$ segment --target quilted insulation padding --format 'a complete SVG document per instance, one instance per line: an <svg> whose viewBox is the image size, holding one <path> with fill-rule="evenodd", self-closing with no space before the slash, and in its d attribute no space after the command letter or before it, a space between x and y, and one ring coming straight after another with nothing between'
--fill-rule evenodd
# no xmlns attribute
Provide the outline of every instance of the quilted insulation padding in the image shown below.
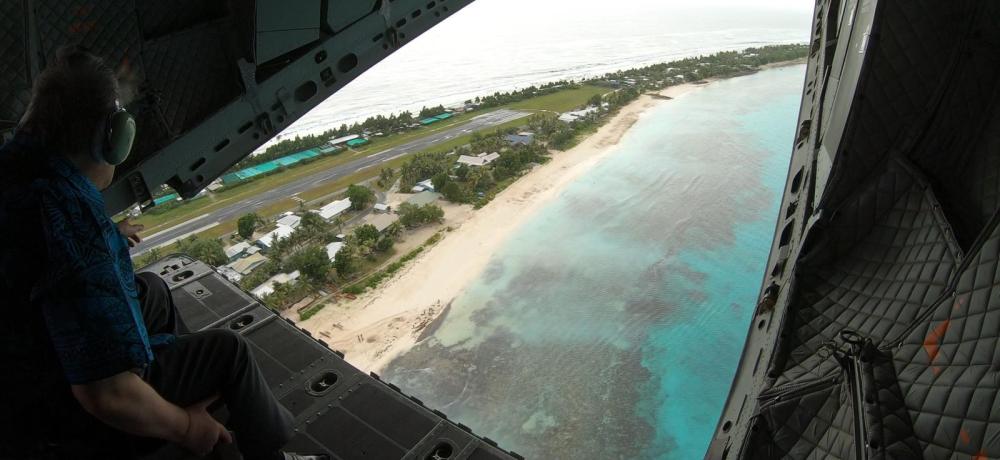
<svg viewBox="0 0 1000 460"><path fill-rule="evenodd" d="M878 344L886 339L897 337L910 327L914 320L945 292L948 282L954 275L959 255L945 223L935 209L937 205L931 192L901 161L894 160L884 173L857 193L838 210L822 239L800 263L796 273L799 278L786 325L787 338L782 343L784 364L775 386L822 376L830 370L823 365L824 357L816 355L824 344L833 340L844 330L856 331Z"/></svg>
<svg viewBox="0 0 1000 460"><path fill-rule="evenodd" d="M137 63L140 50L142 46L134 0L108 0L97 2L86 0L47 0L34 3L41 50L47 61L51 61L60 47L69 44L80 44L102 57L120 73L132 73L131 78L137 81L142 80L142 67Z"/></svg>
<svg viewBox="0 0 1000 460"><path fill-rule="evenodd" d="M880 0L877 33L873 33L868 51L869 66L862 78L852 110L850 126L840 146L841 154L836 162L826 194L821 204L825 207L835 207L850 194L856 184L863 181L889 154L895 142L909 130L928 111L928 105L940 89L951 64L959 52L960 46L956 38L964 35L968 26L968 13L977 2L973 0L948 1L940 0Z"/></svg>
<svg viewBox="0 0 1000 460"><path fill-rule="evenodd" d="M909 156L931 179L958 239L965 248L971 245L1000 204L1000 136L1000 114L996 109L1000 96L997 83L1000 79L1000 28L995 24L1000 14L1000 2L979 2L977 14L971 19L972 24L963 38L962 48L945 91L927 129L922 131Z"/></svg>
<svg viewBox="0 0 1000 460"><path fill-rule="evenodd" d="M230 34L232 27L230 20L221 20L147 42L142 52L142 57L154 103L163 121L173 135L185 132L227 103L241 95L241 85L236 68L233 64L238 59L229 52L233 38Z"/></svg>
<svg viewBox="0 0 1000 460"><path fill-rule="evenodd" d="M853 404L843 374L838 371L831 378L781 394L761 394L762 403L755 421L749 451L744 452L744 458L761 459L854 459L855 453Z"/></svg>
<svg viewBox="0 0 1000 460"><path fill-rule="evenodd" d="M913 432L919 441L926 459L951 458L960 453L965 458L1000 458L1000 341L1000 230L994 222L992 231L961 273L954 294L936 305L927 319L920 322L892 352L895 367L905 404L913 422Z"/></svg>
<svg viewBox="0 0 1000 460"><path fill-rule="evenodd" d="M23 2L0 2L0 122L17 122L27 107L30 97L30 87L25 50L26 41L23 6Z"/></svg>

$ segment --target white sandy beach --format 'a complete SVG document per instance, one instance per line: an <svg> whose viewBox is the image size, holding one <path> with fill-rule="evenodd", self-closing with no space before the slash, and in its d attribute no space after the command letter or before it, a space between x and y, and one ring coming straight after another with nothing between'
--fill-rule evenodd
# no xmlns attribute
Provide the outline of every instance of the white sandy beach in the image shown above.
<svg viewBox="0 0 1000 460"><path fill-rule="evenodd" d="M552 160L527 174L501 193L488 205L474 212L469 206L445 205L446 221L443 226L452 228L439 243L408 264L400 273L377 289L364 294L357 299L329 306L300 325L329 343L331 347L344 352L348 361L364 371L380 372L394 358L414 346L422 330L437 318L451 301L482 273L493 255L516 229L581 175L612 154L621 138L647 109L670 101L644 95L623 109L594 134L569 151L552 153ZM662 96L676 98L704 86L703 83L673 86L661 92ZM422 234L408 236L407 244L423 242L432 232L426 231Z"/></svg>

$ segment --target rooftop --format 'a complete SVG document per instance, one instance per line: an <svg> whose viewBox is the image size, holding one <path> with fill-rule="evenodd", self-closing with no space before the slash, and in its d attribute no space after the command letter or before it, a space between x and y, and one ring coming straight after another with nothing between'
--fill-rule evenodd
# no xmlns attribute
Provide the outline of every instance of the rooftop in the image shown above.
<svg viewBox="0 0 1000 460"><path fill-rule="evenodd" d="M565 122L571 122L597 112L599 108L592 106L590 106L582 110L568 112L564 113L559 116L559 120Z"/></svg>
<svg viewBox="0 0 1000 460"><path fill-rule="evenodd" d="M268 258L259 253L255 253L226 265L225 267L241 275L247 275L262 264L268 261Z"/></svg>
<svg viewBox="0 0 1000 460"><path fill-rule="evenodd" d="M227 258L231 259L240 255L246 252L251 246L248 242L242 242L226 248L225 247L224 252Z"/></svg>
<svg viewBox="0 0 1000 460"><path fill-rule="evenodd" d="M293 229L298 227L301 222L301 217L297 216L293 214L294 215L287 215L283 217L275 222L280 226L285 226L289 227Z"/></svg>
<svg viewBox="0 0 1000 460"><path fill-rule="evenodd" d="M489 154L483 153L475 156L461 155L458 160L458 163L476 167L488 165L500 157L500 153L494 152Z"/></svg>
<svg viewBox="0 0 1000 460"><path fill-rule="evenodd" d="M436 202L441 196L442 194L428 191L417 193L407 199L406 202L412 204L420 206L427 204Z"/></svg>
<svg viewBox="0 0 1000 460"><path fill-rule="evenodd" d="M289 237L294 231L294 229L290 227L282 225L278 225L276 229L266 234L256 241L258 244L266 248L272 247L275 241Z"/></svg>
<svg viewBox="0 0 1000 460"><path fill-rule="evenodd" d="M334 201L324 206L317 211L316 211L324 220L329 220L340 215L350 209L351 205L350 199L345 198L345 199Z"/></svg>
<svg viewBox="0 0 1000 460"><path fill-rule="evenodd" d="M285 284L297 280L300 276L300 272L296 270L290 273L280 273L270 278L259 286L253 289L251 293L259 298L263 298L265 296L273 293L276 285L281 284Z"/></svg>
<svg viewBox="0 0 1000 460"><path fill-rule="evenodd" d="M326 252L330 261L333 262L337 254L345 245L345 243L341 241L342 242L335 242L331 243L326 246Z"/></svg>
<svg viewBox="0 0 1000 460"><path fill-rule="evenodd" d="M398 220L398 216L391 214L374 214L369 216L365 219L364 224L372 225L380 232L382 232Z"/></svg>
<svg viewBox="0 0 1000 460"><path fill-rule="evenodd" d="M505 136L505 140L509 143L513 145L521 144L526 145L530 145L534 140L534 133L519 133L517 134L510 134Z"/></svg>
<svg viewBox="0 0 1000 460"><path fill-rule="evenodd" d="M329 141L330 146L335 146L360 138L360 135L350 135L342 137L333 139Z"/></svg>

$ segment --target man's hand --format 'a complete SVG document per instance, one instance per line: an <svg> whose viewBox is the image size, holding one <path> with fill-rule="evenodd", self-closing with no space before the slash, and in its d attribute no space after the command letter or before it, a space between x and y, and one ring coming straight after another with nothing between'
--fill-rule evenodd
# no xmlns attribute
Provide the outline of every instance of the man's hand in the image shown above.
<svg viewBox="0 0 1000 460"><path fill-rule="evenodd" d="M207 409L218 397L214 396L185 408L189 420L187 429L179 444L197 455L204 456L210 453L218 442L232 443L232 437L228 430L211 416Z"/></svg>
<svg viewBox="0 0 1000 460"><path fill-rule="evenodd" d="M232 442L231 434L208 413L207 408L218 397L213 397L185 408L180 407L164 399L147 383L132 371L125 371L111 377L87 383L70 385L73 395L86 411L107 424L119 430L139 436L163 439L182 446L200 455L210 452L219 441Z"/></svg>
<svg viewBox="0 0 1000 460"><path fill-rule="evenodd" d="M142 224L131 224L131 218L126 218L117 224L118 229L121 234L126 237L129 247L133 247L142 241L138 233L145 229Z"/></svg>

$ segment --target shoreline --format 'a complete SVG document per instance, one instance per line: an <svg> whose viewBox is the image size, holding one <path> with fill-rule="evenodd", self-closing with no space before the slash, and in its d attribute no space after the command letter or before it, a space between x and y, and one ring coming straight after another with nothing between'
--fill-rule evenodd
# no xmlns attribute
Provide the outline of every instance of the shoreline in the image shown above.
<svg viewBox="0 0 1000 460"><path fill-rule="evenodd" d="M550 161L526 173L480 210L472 211L471 206L442 203L445 213L445 222L437 228L451 229L442 240L425 251L384 284L361 295L356 299L329 306L298 325L326 341L332 348L344 353L346 360L363 371L381 373L391 361L431 335L442 323L453 302L481 275L494 255L517 229L563 192L566 187L615 152L621 140L633 125L649 110L726 78L708 79L670 87L655 93L646 93L623 108L595 132L566 152L552 152ZM757 71L802 64L805 60L792 60L761 66Z"/></svg>
<svg viewBox="0 0 1000 460"><path fill-rule="evenodd" d="M552 152L550 161L531 170L497 195L489 204L473 212L455 208L472 208L468 205L445 205L446 214L443 226L453 228L440 242L425 251L383 285L352 300L327 307L308 320L299 322L299 326L328 342L332 348L344 353L347 361L365 372L380 372L395 358L416 345L426 329L439 326L447 309L484 270L495 253L522 224L555 198L570 184L614 152L622 138L646 111L703 87L716 79L700 83L688 83L667 88L654 95L645 94L623 108L594 133L566 152Z"/></svg>

